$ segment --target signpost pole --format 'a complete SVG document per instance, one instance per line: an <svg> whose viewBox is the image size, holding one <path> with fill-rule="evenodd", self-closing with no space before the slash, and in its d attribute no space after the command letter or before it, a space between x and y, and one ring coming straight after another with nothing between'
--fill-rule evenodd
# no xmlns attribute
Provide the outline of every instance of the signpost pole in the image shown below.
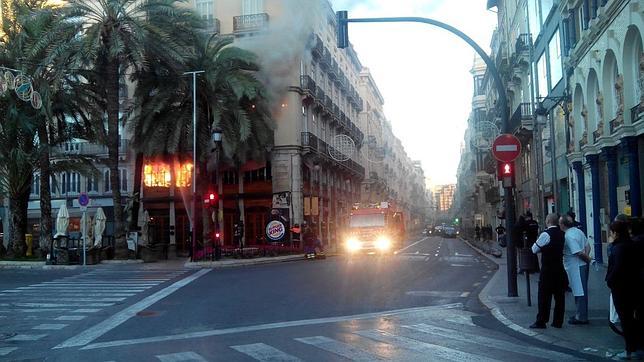
<svg viewBox="0 0 644 362"><path fill-rule="evenodd" d="M82 220L83 220L82 231L82 238L83 242L82 246L83 250L83 266L87 265L86 264L86 258L87 236L87 207L89 203L89 198L87 194L83 192L79 195L78 200L79 205L83 213Z"/></svg>

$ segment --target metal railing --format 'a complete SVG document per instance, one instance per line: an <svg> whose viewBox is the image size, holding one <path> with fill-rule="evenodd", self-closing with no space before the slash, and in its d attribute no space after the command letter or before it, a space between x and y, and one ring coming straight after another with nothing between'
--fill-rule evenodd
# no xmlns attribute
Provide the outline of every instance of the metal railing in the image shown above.
<svg viewBox="0 0 644 362"><path fill-rule="evenodd" d="M524 34L521 34L517 37L515 45L515 49L516 53L520 53L524 52L529 51L532 46L532 39L531 34L527 33L522 33Z"/></svg>
<svg viewBox="0 0 644 362"><path fill-rule="evenodd" d="M100 156L109 154L107 146L86 142L68 142L68 143L56 146L51 149L52 156L71 155L95 155ZM129 140L125 139L119 139L119 155L127 154Z"/></svg>
<svg viewBox="0 0 644 362"><path fill-rule="evenodd" d="M267 27L269 19L269 15L266 13L257 13L259 14L242 15L233 17L233 32L235 33L250 32L263 30Z"/></svg>
<svg viewBox="0 0 644 362"><path fill-rule="evenodd" d="M322 41L320 37L316 34L312 34L312 39L315 43L312 48L311 51L314 58L319 59L323 56L324 50L324 46Z"/></svg>
<svg viewBox="0 0 644 362"><path fill-rule="evenodd" d="M314 96L316 92L316 86L317 86L314 80L308 75L302 75L300 78L300 85L303 90L307 91L310 95Z"/></svg>
<svg viewBox="0 0 644 362"><path fill-rule="evenodd" d="M531 103L520 103L517 107L512 115L510 119L510 127L512 132L520 127L527 126L521 121L528 121L532 122L534 117L532 108Z"/></svg>
<svg viewBox="0 0 644 362"><path fill-rule="evenodd" d="M610 134L614 134L621 125L623 124L617 117L609 122L609 126Z"/></svg>
<svg viewBox="0 0 644 362"><path fill-rule="evenodd" d="M219 34L220 32L221 27L220 20L216 18L207 18L209 19L205 19L206 27L206 31L210 33L212 33Z"/></svg>
<svg viewBox="0 0 644 362"><path fill-rule="evenodd" d="M600 129L593 131L592 135L593 137L593 144L597 143L599 139L602 135L602 133Z"/></svg>

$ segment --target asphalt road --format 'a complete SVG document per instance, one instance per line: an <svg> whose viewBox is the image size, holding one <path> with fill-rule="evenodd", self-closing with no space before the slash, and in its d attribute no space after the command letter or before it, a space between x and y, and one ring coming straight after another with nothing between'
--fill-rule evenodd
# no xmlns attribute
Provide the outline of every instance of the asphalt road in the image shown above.
<svg viewBox="0 0 644 362"><path fill-rule="evenodd" d="M394 256L379 257L368 255L352 257L341 256L320 260L300 261L241 268L189 270L173 265L104 266L72 271L0 271L0 360L105 361L262 361L396 360L400 361L469 360L558 360L577 359L576 355L549 350L528 340L510 334L479 305L477 296L496 266L457 239L419 237Z"/></svg>

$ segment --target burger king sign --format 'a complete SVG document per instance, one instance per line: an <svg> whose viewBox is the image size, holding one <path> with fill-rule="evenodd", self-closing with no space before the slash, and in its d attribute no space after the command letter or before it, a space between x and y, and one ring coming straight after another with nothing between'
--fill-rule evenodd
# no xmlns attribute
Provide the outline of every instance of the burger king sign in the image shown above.
<svg viewBox="0 0 644 362"><path fill-rule="evenodd" d="M266 234L268 238L272 241L277 241L281 240L284 236L286 232L286 228L284 224L280 221L275 220L269 222L266 227Z"/></svg>

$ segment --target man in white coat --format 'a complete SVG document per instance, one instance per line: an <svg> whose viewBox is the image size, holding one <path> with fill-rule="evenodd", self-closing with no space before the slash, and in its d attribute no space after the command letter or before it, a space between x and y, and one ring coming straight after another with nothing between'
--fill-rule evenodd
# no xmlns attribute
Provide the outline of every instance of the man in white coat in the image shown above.
<svg viewBox="0 0 644 362"><path fill-rule="evenodd" d="M569 285L575 298L576 310L576 314L569 319L568 323L574 325L581 325L588 324L588 285L589 265L591 261L589 254L590 250L587 240L583 232L575 227L574 221L569 215L565 215L560 218L559 223L561 228L565 233L564 255L563 256L564 265L568 278Z"/></svg>

